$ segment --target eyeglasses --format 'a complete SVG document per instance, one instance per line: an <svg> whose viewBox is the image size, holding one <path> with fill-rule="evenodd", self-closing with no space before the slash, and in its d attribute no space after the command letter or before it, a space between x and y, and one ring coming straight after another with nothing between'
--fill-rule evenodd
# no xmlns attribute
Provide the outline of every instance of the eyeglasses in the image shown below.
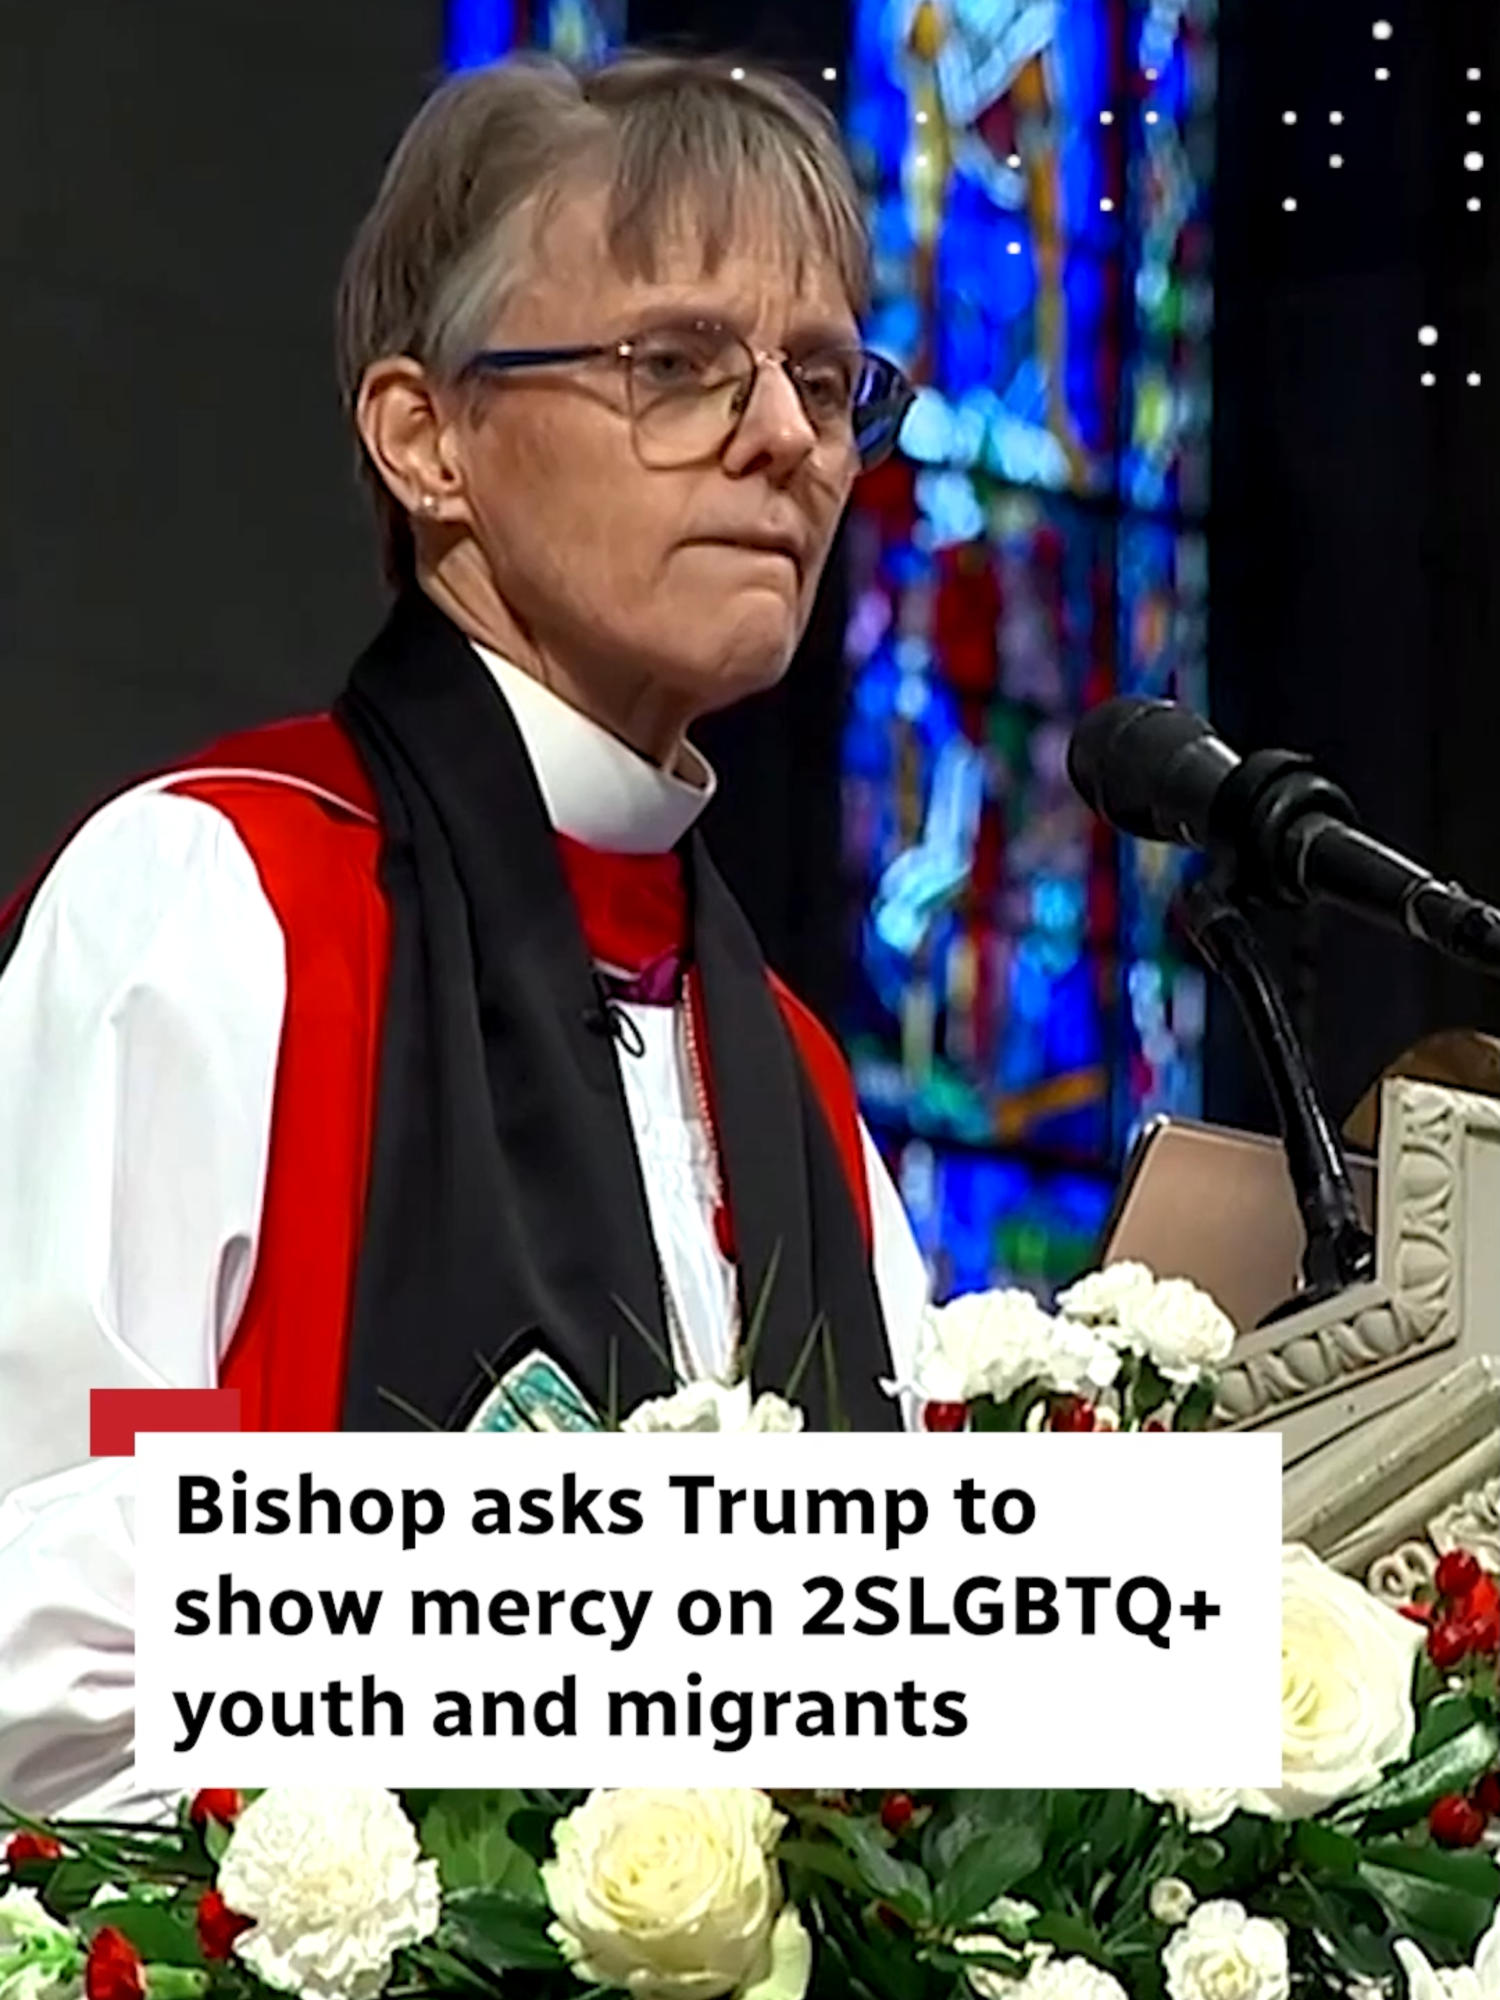
<svg viewBox="0 0 1500 2000"><path fill-rule="evenodd" d="M917 391L895 363L857 346L832 346L794 357L780 350L756 352L735 330L715 321L693 320L648 331L616 343L481 351L465 364L460 376L499 375L535 368L609 360L624 371L636 444L647 464L667 470L714 458L732 439L752 398L761 367L770 361L783 367L820 442L846 447L865 471L885 460L893 448Z"/></svg>

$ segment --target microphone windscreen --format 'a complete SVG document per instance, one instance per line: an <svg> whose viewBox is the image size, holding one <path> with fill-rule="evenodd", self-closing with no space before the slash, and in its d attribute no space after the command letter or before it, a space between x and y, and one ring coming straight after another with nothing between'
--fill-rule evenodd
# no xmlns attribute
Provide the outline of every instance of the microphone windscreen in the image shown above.
<svg viewBox="0 0 1500 2000"><path fill-rule="evenodd" d="M1142 839L1162 839L1159 787L1163 770L1181 750L1210 734L1209 726L1192 711L1172 702L1135 697L1116 697L1088 711L1075 728L1070 741L1067 763L1070 780L1087 805L1119 830Z"/></svg>

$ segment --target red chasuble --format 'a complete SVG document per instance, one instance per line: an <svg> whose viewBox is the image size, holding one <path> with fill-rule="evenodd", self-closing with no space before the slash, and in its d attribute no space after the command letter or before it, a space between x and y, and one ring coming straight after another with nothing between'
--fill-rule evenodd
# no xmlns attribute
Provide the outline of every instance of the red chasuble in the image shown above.
<svg viewBox="0 0 1500 2000"><path fill-rule="evenodd" d="M215 744L171 788L209 804L230 819L251 856L286 943L286 996L259 1247L249 1299L220 1371L220 1384L240 1390L244 1429L317 1432L340 1428L355 1283L364 1223L390 947L390 919L378 874L382 843L372 788L348 739L332 717L319 716L247 733ZM826 1114L851 1188L867 1251L873 1234L856 1095L846 1064L826 1029L773 975L768 975L779 1008Z"/></svg>

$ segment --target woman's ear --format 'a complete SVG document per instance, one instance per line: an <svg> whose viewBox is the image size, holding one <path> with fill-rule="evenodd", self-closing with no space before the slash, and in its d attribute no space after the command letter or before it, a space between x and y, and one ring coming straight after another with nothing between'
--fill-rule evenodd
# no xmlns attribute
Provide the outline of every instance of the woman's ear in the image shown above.
<svg viewBox="0 0 1500 2000"><path fill-rule="evenodd" d="M448 442L449 417L421 364L407 356L394 356L375 362L365 373L356 399L355 422L368 454L393 496L416 520L451 521L463 515L463 487Z"/></svg>

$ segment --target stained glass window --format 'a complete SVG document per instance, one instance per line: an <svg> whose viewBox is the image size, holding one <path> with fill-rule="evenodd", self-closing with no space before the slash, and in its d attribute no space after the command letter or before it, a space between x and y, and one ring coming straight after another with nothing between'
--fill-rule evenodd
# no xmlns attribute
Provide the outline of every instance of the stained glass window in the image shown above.
<svg viewBox="0 0 1500 2000"><path fill-rule="evenodd" d="M546 49L567 61L597 61L625 40L626 0L450 0L447 19L447 57L450 68L469 68L493 61L514 48Z"/></svg>
<svg viewBox="0 0 1500 2000"><path fill-rule="evenodd" d="M845 743L845 854L855 901L854 976L844 1027L865 1106L896 1173L942 1291L1017 1280L1045 1289L1089 1262L1125 1145L1147 1117L1200 1109L1203 980L1177 949L1168 913L1180 876L1172 854L1113 840L1087 815L1065 778L1066 742L1084 708L1118 691L1160 694L1204 706L1213 68L1213 0L857 0L847 123L877 242L871 341L902 360L922 386L897 459L862 483L851 520L850 706Z"/></svg>

